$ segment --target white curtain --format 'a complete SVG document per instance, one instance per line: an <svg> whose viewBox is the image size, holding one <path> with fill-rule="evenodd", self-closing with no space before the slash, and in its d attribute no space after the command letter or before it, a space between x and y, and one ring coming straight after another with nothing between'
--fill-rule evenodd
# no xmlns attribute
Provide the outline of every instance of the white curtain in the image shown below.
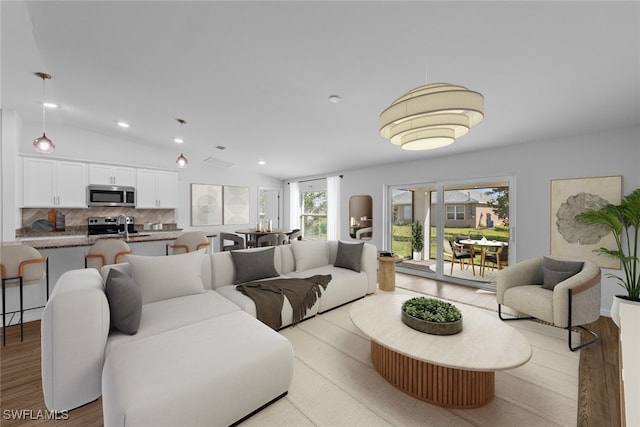
<svg viewBox="0 0 640 427"><path fill-rule="evenodd" d="M289 182L289 228L292 230L296 229L300 229L300 211L301 207L300 200L300 195L299 182Z"/></svg>
<svg viewBox="0 0 640 427"><path fill-rule="evenodd" d="M338 240L340 236L340 182L341 178L338 176L334 176L330 177L327 177L327 240Z"/></svg>

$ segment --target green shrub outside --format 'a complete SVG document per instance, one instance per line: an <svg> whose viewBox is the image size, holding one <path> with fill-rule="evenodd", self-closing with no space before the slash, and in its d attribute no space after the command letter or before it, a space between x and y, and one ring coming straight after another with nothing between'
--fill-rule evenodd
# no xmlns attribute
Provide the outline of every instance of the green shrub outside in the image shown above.
<svg viewBox="0 0 640 427"><path fill-rule="evenodd" d="M456 236L470 235L481 235L489 240L494 240L508 242L509 238L509 231L508 227L498 226L494 228L445 228L444 231L445 238L448 240L454 240ZM411 224L404 224L402 225L393 225L392 230L392 246L391 250L396 254L403 257L412 257L411 238ZM431 255L436 253L436 248L435 227L431 228L430 250Z"/></svg>

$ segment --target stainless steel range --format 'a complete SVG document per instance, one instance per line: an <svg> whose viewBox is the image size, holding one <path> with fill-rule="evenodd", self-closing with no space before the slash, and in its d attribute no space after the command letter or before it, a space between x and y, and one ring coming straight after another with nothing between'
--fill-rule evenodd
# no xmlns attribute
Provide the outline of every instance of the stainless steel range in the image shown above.
<svg viewBox="0 0 640 427"><path fill-rule="evenodd" d="M124 227L122 216L121 216L119 221L119 217L88 217L88 235L107 235L130 234L134 234L134 217L126 217L126 232Z"/></svg>

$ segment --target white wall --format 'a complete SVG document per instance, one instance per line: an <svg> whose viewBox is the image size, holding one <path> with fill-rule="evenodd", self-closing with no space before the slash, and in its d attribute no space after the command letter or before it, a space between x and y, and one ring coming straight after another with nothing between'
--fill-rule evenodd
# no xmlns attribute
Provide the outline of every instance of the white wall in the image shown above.
<svg viewBox="0 0 640 427"><path fill-rule="evenodd" d="M384 227L381 221L383 217L383 197L385 185L411 184L415 183L511 176L515 176L515 185L510 194L515 203L517 220L515 240L517 260L521 260L550 253L550 181L554 179L623 175L623 194L627 194L640 186L640 127L620 130L541 142L521 144L503 148L480 151L465 154L349 171L340 171L343 175L341 192L343 225L341 231L342 238L348 239L348 200L351 195L371 194L373 198L374 233L372 243L382 250ZM608 314L613 295L622 292L621 288L603 274L601 307L603 313ZM285 185L285 205L288 206L288 193Z"/></svg>

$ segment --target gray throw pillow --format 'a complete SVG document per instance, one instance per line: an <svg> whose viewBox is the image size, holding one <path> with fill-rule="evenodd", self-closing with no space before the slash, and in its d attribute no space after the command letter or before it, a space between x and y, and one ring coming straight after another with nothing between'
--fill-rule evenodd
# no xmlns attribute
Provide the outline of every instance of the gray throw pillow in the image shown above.
<svg viewBox="0 0 640 427"><path fill-rule="evenodd" d="M365 242L357 243L345 243L339 240L336 259L333 266L352 270L359 273L361 270L361 259L364 243Z"/></svg>
<svg viewBox="0 0 640 427"><path fill-rule="evenodd" d="M542 286L544 289L553 290L556 285L561 282L578 273L582 270L584 263L580 261L570 261L560 260L544 257L542 265L543 273L543 282Z"/></svg>
<svg viewBox="0 0 640 427"><path fill-rule="evenodd" d="M235 269L236 277L234 284L238 284L256 280L279 276L274 264L275 247L264 250L238 251L231 251L231 254Z"/></svg>
<svg viewBox="0 0 640 427"><path fill-rule="evenodd" d="M142 303L141 289L132 277L125 274L112 268L106 280L105 291L109 305L111 322L112 327L128 335L133 335L137 333L141 321Z"/></svg>

